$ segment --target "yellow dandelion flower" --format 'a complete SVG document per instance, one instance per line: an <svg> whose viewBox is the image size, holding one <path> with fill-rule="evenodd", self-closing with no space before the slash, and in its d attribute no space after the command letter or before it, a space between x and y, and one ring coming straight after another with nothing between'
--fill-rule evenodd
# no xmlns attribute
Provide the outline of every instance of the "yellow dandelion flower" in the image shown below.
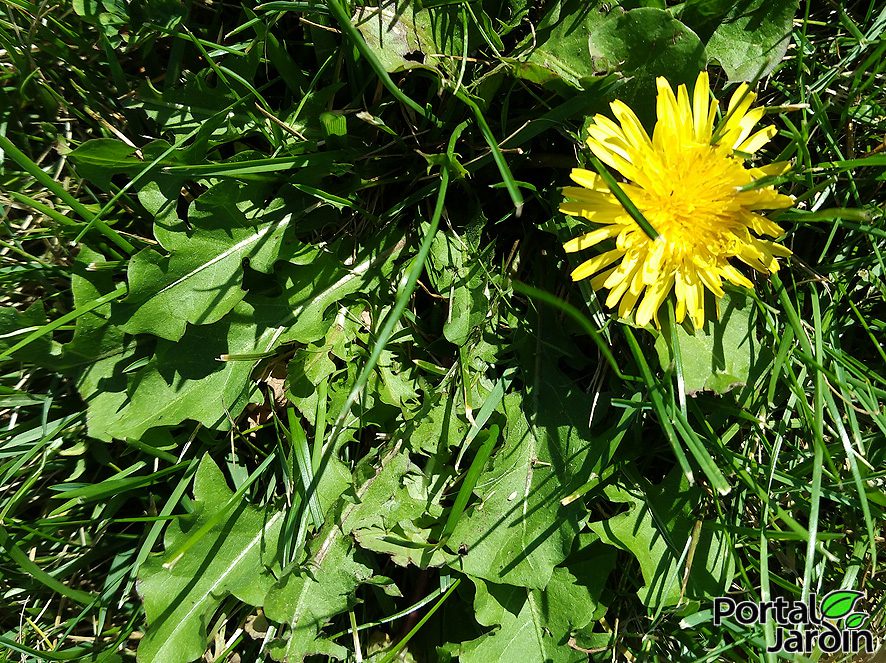
<svg viewBox="0 0 886 663"><path fill-rule="evenodd" d="M705 318L705 289L722 298L724 281L752 289L753 283L730 261L735 258L765 275L778 269L777 258L792 255L789 249L759 236L779 237L784 231L758 211L791 207L794 199L777 192L772 186L753 184L761 178L785 173L790 164L776 163L760 167L747 167L745 162L777 133L773 125L754 132L766 109L751 108L756 96L745 83L734 92L722 122L716 123L717 100L711 102L708 73L699 73L691 100L685 85L680 85L676 94L664 78L657 79L657 119L651 139L632 110L620 100L610 105L617 122L598 114L589 129L588 145L597 157L624 177L623 191L660 235L653 241L629 215L600 176L585 169L573 169L571 177L579 187L565 187L561 211L598 224L595 229L564 244L567 253L586 249L613 238L616 247L592 257L572 272L573 281L590 277L593 289L609 289L605 304L627 318L634 311L634 321L641 326L657 320L658 309L672 290L675 294L677 323L688 316L696 328L702 328Z"/></svg>

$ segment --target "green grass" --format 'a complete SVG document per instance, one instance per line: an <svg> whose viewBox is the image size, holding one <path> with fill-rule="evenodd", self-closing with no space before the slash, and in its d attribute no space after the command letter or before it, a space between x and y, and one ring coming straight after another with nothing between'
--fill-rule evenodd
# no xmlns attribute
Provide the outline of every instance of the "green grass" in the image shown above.
<svg viewBox="0 0 886 663"><path fill-rule="evenodd" d="M802 599L841 588L862 590L870 629L883 638L886 483L886 215L886 11L874 2L802 2L792 18L788 2L748 3L763 25L730 33L727 2L621 2L646 28L611 27L622 9L570 0L396 3L398 13L360 13L353 2L165 3L81 2L57 5L3 0L0 16L0 586L0 660L139 660L346 660L772 661L773 626L712 625L711 600L722 593L745 600ZM736 54L765 52L782 37L777 25L790 27L791 46L765 69L755 87L779 133L759 159L794 163L776 185L796 198L795 208L774 215L794 256L748 293L731 290L721 320L695 336L666 321L661 332L630 327L605 308L586 282L572 284L562 242L576 234L576 221L556 211L571 166L595 167L582 144L587 119L619 96L651 119L653 74L690 82L707 59L716 96L731 94L727 72L759 67ZM649 45L653 23L668 37ZM802 660L851 660L818 653Z"/></svg>

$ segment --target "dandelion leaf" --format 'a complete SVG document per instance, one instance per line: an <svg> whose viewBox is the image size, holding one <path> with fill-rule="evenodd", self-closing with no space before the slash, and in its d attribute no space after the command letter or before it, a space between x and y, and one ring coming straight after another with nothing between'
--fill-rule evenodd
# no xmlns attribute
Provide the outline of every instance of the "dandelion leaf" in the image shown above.
<svg viewBox="0 0 886 663"><path fill-rule="evenodd" d="M703 328L690 333L682 326L672 327L663 319L662 330L656 341L656 349L663 368L674 369L676 360L675 343L678 347L686 393L693 395L702 391L711 391L721 394L736 388L754 384L762 370L768 366L769 353L762 348L755 329L754 305L750 298L737 293L720 300L720 319L708 319Z"/></svg>
<svg viewBox="0 0 886 663"><path fill-rule="evenodd" d="M450 550L461 553L456 569L491 582L543 589L550 580L553 569L565 559L579 530L581 508L577 502L564 507L559 501L588 481L591 473L601 470L619 439L616 435L592 436L589 430L589 414L592 408L592 397L580 390L557 368L558 358L547 344L554 344L557 330L543 326L524 338L522 351L533 354L530 366L536 367L525 375L526 392L507 394L503 400L505 423L502 442L480 477L474 490L476 500L460 519L448 543Z"/></svg>
<svg viewBox="0 0 886 663"><path fill-rule="evenodd" d="M164 538L165 555L148 559L140 568L137 589L143 600L148 627L138 649L138 660L145 663L173 661L187 662L201 658L207 646L207 630L213 616L226 596L232 595L251 605L260 606L279 569L278 539L284 512L254 508L241 500L226 510L226 504L233 494L216 464L207 454L200 463L194 482L195 512L190 518L171 522ZM192 535L211 521L211 527L179 557L176 552Z"/></svg>
<svg viewBox="0 0 886 663"><path fill-rule="evenodd" d="M706 48L708 57L721 65L731 81L757 80L772 72L786 54L790 41L794 17L799 6L798 0L753 0L752 2L734 3L712 34Z"/></svg>
<svg viewBox="0 0 886 663"><path fill-rule="evenodd" d="M365 457L355 470L356 482L353 489L330 514L326 524L309 543L307 556L294 568L284 575L268 592L264 606L268 619L281 625L281 636L271 643L270 650L275 659L290 662L299 661L315 653L343 659L345 650L322 636L322 629L332 618L356 604L355 591L363 583L371 579L373 571L366 553L356 546L351 534L358 529L383 526L389 518L397 519L402 513L402 506L395 497L411 466L407 453L394 446L379 458Z"/></svg>
<svg viewBox="0 0 886 663"><path fill-rule="evenodd" d="M487 661L546 661L556 663L576 663L587 660L587 654L569 647L569 640L572 632L587 625L595 614L596 598L587 587L580 585L567 568L555 568L545 590L492 584L473 578L476 588L474 606L476 619L481 625L494 628L488 634L463 644L459 660L465 663L483 663Z"/></svg>
<svg viewBox="0 0 886 663"><path fill-rule="evenodd" d="M128 276L130 287L129 295L113 312L123 321L122 328L129 333L149 333L173 341L180 340L188 324L210 325L222 319L246 295L243 286L244 261L259 271L270 271L282 245L284 234L293 215L283 209L282 200L278 199L266 206L263 201L264 191L228 181L215 185L192 203L186 225L175 212L176 200L166 198L155 183L148 184L139 196L143 204L156 215L155 234L164 251L147 248L135 255L129 263Z"/></svg>
<svg viewBox="0 0 886 663"><path fill-rule="evenodd" d="M663 76L674 86L684 83L691 87L698 73L706 63L704 46L696 34L684 24L662 9L643 7L624 12L616 8L590 32L588 39L589 57L601 71L618 73L624 81L614 94L633 108L643 120L652 118L657 76Z"/></svg>
<svg viewBox="0 0 886 663"><path fill-rule="evenodd" d="M638 591L638 596L649 609L655 611L680 603L681 599L700 599L719 596L728 589L735 572L735 559L732 544L726 535L706 521L701 521L685 593L682 586L689 543L697 521L696 511L700 497L698 489L690 489L681 469L675 468L660 485L649 487L645 492L640 486L608 486L604 492L611 501L626 504L629 509L609 519L591 523L590 527L605 543L628 551L637 558L645 585Z"/></svg>
<svg viewBox="0 0 886 663"><path fill-rule="evenodd" d="M335 251L341 247L332 247L308 265L289 264L277 272L282 292L273 296L256 294L236 303L224 318L213 324L188 325L184 335L175 342L163 339L147 342L144 335L136 338L144 348L139 362L123 358L103 366L101 374L93 376L91 383L101 382L101 388L89 393L88 423L90 435L103 440L136 438L153 427L178 425L187 420L197 421L210 428L226 430L249 402L262 398L251 376L256 361L286 342L310 343L322 337L332 323L328 311L334 303L369 288L390 270L392 258L396 256L400 245L382 237L377 244L361 252L353 265L345 266Z"/></svg>

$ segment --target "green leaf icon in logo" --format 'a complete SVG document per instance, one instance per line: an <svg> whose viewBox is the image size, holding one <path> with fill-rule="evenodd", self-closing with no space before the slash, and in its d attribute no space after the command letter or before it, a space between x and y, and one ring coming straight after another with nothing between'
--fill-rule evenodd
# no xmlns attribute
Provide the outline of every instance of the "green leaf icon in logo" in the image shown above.
<svg viewBox="0 0 886 663"><path fill-rule="evenodd" d="M852 590L835 590L826 595L822 601L820 609L823 616L830 619L839 619L851 613L855 603L863 596L863 592Z"/></svg>
<svg viewBox="0 0 886 663"><path fill-rule="evenodd" d="M848 629L857 629L862 627L870 616L866 613L858 612L857 613L853 613L847 616L844 623L844 627Z"/></svg>

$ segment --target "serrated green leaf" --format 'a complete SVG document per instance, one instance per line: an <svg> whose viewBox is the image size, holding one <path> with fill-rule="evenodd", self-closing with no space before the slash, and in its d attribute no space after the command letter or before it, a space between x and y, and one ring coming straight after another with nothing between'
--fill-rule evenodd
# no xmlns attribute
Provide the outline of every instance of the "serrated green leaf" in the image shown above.
<svg viewBox="0 0 886 663"><path fill-rule="evenodd" d="M177 196L184 178L179 175L170 175L165 169L188 164L186 158L190 156L202 156L197 144L189 148L171 149L171 144L164 140L153 140L139 149L115 139L102 138L86 141L73 150L69 156L81 176L108 191L112 190L112 178L116 175L124 175L132 179L140 175L155 161L160 160L153 166L154 170L150 175L151 179L159 184L164 191L169 191L171 196Z"/></svg>
<svg viewBox="0 0 886 663"><path fill-rule="evenodd" d="M245 302L240 302L231 313L237 319L193 328L177 342L159 340L154 354L138 372L123 374L124 360L107 367L103 388L98 390L89 401L87 419L90 435L103 440L132 438L137 439L147 430L160 426L172 426L193 419L212 429L227 429L230 425L230 417L238 415L249 401L260 398L257 388L249 384L253 363L248 361L222 362L218 358L225 353L245 353L254 349L255 339L268 330L255 323L256 309ZM273 347L268 336L267 349Z"/></svg>
<svg viewBox="0 0 886 663"><path fill-rule="evenodd" d="M318 117L323 127L326 137L333 136L347 136L347 123L346 116L340 113L324 112Z"/></svg>
<svg viewBox="0 0 886 663"><path fill-rule="evenodd" d="M457 416L457 400L453 394L440 403L435 405L418 420L416 427L409 439L409 445L414 451L431 455L438 453L444 454L444 458L448 458L448 449L459 445L468 431L469 426L463 417Z"/></svg>
<svg viewBox="0 0 886 663"><path fill-rule="evenodd" d="M598 604L598 597L567 568L558 567L554 571L550 582L543 592L537 590L543 613L546 617L546 628L559 637L563 645L564 636L573 630L587 626L593 620ZM594 582L601 591L607 575L613 567L602 565L595 572ZM614 555L609 558L614 562Z"/></svg>
<svg viewBox="0 0 886 663"><path fill-rule="evenodd" d="M0 307L0 352L10 348L28 334L37 330L48 322L42 301L37 301L30 305L27 310L21 312L11 307ZM54 349L51 334L47 334L42 337L13 353L12 357L17 360L44 365L51 364Z"/></svg>
<svg viewBox="0 0 886 663"><path fill-rule="evenodd" d="M275 659L285 661L303 660L308 655L321 654L340 659L345 657L346 649L318 636L321 630L331 618L356 604L354 592L359 585L370 578L373 572L369 562L333 524L321 531L310 550L311 554L306 568L286 574L269 592L265 601L265 612L268 618L289 626L286 638L271 643L269 650Z"/></svg>
<svg viewBox="0 0 886 663"><path fill-rule="evenodd" d="M99 185L106 190L110 188L111 176L120 173L132 175L145 168L147 164L135 154L137 149L118 140L107 138L102 138L85 141L70 153L69 157L75 165L79 174L85 178Z"/></svg>
<svg viewBox="0 0 886 663"><path fill-rule="evenodd" d="M128 268L129 296L113 309L124 331L134 334L149 333L173 341L181 339L187 324L208 325L219 321L246 295L242 286L244 261L248 260L252 268L269 272L279 254L285 234L293 215L285 212L279 199L267 207L263 202L263 192L228 180L213 187L192 203L187 222L194 228L190 232L175 212L175 200L167 199L155 183L148 184L139 196L143 204L156 215L155 234L168 256L153 249L144 249L133 257Z"/></svg>
<svg viewBox="0 0 886 663"><path fill-rule="evenodd" d="M589 526L604 542L632 553L638 560L645 584L638 593L641 600L653 611L678 604L682 598L707 598L722 595L729 586L735 571L734 551L725 535L705 522L701 523L685 594L681 593L687 547L696 523L695 511L700 497L698 488L690 489L679 467L670 473L660 485L651 487L645 492L634 486L628 487L608 486L604 492L611 501L628 504L628 510L604 521L592 522Z"/></svg>
<svg viewBox="0 0 886 663"><path fill-rule="evenodd" d="M537 45L530 54L526 61L512 63L516 76L544 85L553 84L555 88L564 84L575 89L587 89L593 85L595 79L609 72L609 68L601 65L591 57L588 40L591 33L606 20L606 14L598 8L588 7L588 3L577 0L561 0L550 5L532 37Z"/></svg>
<svg viewBox="0 0 886 663"><path fill-rule="evenodd" d="M666 0L620 0L619 6L627 10L645 7L661 9L666 9L667 5Z"/></svg>
<svg viewBox="0 0 886 663"><path fill-rule="evenodd" d="M228 355L265 355L284 343L295 341L307 343L322 337L332 322L326 314L330 306L343 298L368 288L390 270L390 263L401 247L389 245L384 248L369 247L355 265L346 268L331 249L309 265L287 265L280 274L285 280L282 293L276 297L257 296L237 303L225 318L215 324L191 326L178 342L158 340L154 354L140 371L123 374L123 369L132 362L121 359L103 366L102 374L95 376L104 387L91 394L87 416L90 435L105 440L135 438L153 427L177 425L187 420L197 421L210 428L226 430L249 402L261 398L257 386L249 379L256 361L225 360Z"/></svg>
<svg viewBox="0 0 886 663"><path fill-rule="evenodd" d="M168 569L163 557L149 558L140 569L137 589L143 599L148 626L138 648L138 659L147 663L185 662L199 659L207 648L207 628L211 618L225 597L230 594L251 605L260 606L279 569L278 538L284 512L255 509L244 502L231 510ZM217 465L206 455L201 462L194 480L195 515L186 521L172 521L163 543L167 551L175 550L192 532L217 513L233 495Z"/></svg>
<svg viewBox="0 0 886 663"><path fill-rule="evenodd" d="M497 585L472 578L476 586L474 605L477 620L481 625L498 627L489 634L463 644L459 659L465 663L485 663L489 661L544 661L558 663L587 661L587 654L568 647L568 640L572 631L589 624L596 607L595 597L565 568L553 569L550 581L544 590L533 590L505 585Z"/></svg>
<svg viewBox="0 0 886 663"><path fill-rule="evenodd" d="M409 462L394 470L400 477L397 487L379 509L379 518L363 522L360 526L353 529L352 534L362 548L391 556L393 562L401 566L413 565L421 568L438 567L454 561L456 556L438 546L430 528L421 524L433 523L441 518L444 510L440 503L443 497L442 492L445 484L442 477L429 476ZM439 537L439 527L435 531Z"/></svg>
<svg viewBox="0 0 886 663"><path fill-rule="evenodd" d="M619 553L612 547L604 544L591 532L586 532L579 535L579 541L594 539L571 556L565 567L561 567L575 578L575 586L579 588L583 598L579 600L559 598L561 593L575 594L571 584L566 585L566 589L561 585L548 586L547 591L551 601L556 601L561 605L567 606L573 616L568 617L571 628L592 630L595 622L606 615L609 605L604 601L605 591L610 573L616 568ZM577 613L584 616L580 619L576 618Z"/></svg>
<svg viewBox="0 0 886 663"><path fill-rule="evenodd" d="M676 10L677 17L696 32L703 41L707 41L716 27L720 24L722 20L737 4L733 0L688 0Z"/></svg>
<svg viewBox="0 0 886 663"><path fill-rule="evenodd" d="M375 52L387 72L395 72L424 67L423 63L414 59L409 59L404 56L415 53L422 54L432 51L430 36L418 29L411 4L387 0L380 2L375 6L367 6L358 8L353 20L369 46Z"/></svg>
<svg viewBox="0 0 886 663"><path fill-rule="evenodd" d="M352 343L356 340L362 341L361 329L363 324L359 316L365 309L365 304L361 302L352 306L342 315L338 315L334 323L329 327L322 342L312 343L304 348L297 350L287 368L286 394L312 426L317 426L316 416L320 391L317 387L326 379L331 385L332 399L336 398L338 391L336 387L339 379L346 379L349 368L337 370L334 358L341 360L341 365L346 366L353 350Z"/></svg>
<svg viewBox="0 0 886 663"><path fill-rule="evenodd" d="M714 31L706 46L707 56L721 65L731 80L756 80L770 74L786 54L790 40L793 18L799 6L798 0L753 0L739 5L732 3L732 7Z"/></svg>
<svg viewBox="0 0 886 663"><path fill-rule="evenodd" d="M72 4L73 10L80 16L86 18L91 18L95 17L99 10L99 0L74 0Z"/></svg>
<svg viewBox="0 0 886 663"><path fill-rule="evenodd" d="M710 18L726 14L728 10L735 6L734 0L687 0L681 10L681 17L690 11L695 12L702 16Z"/></svg>
<svg viewBox="0 0 886 663"><path fill-rule="evenodd" d="M863 597L863 593L855 590L836 590L829 593L821 600L820 609L823 616L829 619L839 619L851 613L857 601Z"/></svg>
<svg viewBox="0 0 886 663"><path fill-rule="evenodd" d="M125 389L126 379L122 372L125 367L132 364L136 347L123 331L108 322L111 306L109 302L76 319L74 336L70 342L64 345L59 367L63 372L71 374L82 397L88 403L99 393ZM103 255L83 245L71 270L71 287L75 306L81 306L113 291L116 287L113 271L93 268L107 262Z"/></svg>
<svg viewBox="0 0 886 663"><path fill-rule="evenodd" d="M466 507L447 545L452 552L463 551L458 569L487 581L536 588L546 587L555 567L565 559L579 529L580 509L577 503L561 507L560 500L588 480L592 472L598 472L620 440L620 434L607 432L606 437L591 435L588 429L588 413L592 408L591 397L578 390L557 368L557 355L549 354L549 345L554 343L555 331L552 327L544 345L536 338L526 337L524 352L531 353L534 370L525 374L526 392L506 394L502 405L506 419L502 443L493 456L488 470L481 475L474 492L479 501Z"/></svg>
<svg viewBox="0 0 886 663"><path fill-rule="evenodd" d="M445 338L459 347L467 343L471 331L483 322L490 307L490 299L487 293L492 286L487 277L492 271L487 264L487 256L480 250L480 236L486 220L478 210L477 215L469 225L466 233L460 237L441 232L436 235L429 254L429 272L432 285L442 295L450 298L448 315L443 330Z"/></svg>
<svg viewBox="0 0 886 663"><path fill-rule="evenodd" d="M379 0L375 6L369 5L358 8L353 20L369 47L375 52L386 71L393 73L418 68L433 70L437 67L457 70L458 64L440 55L462 55L464 31L458 14L443 6L416 10L411 3L405 3L394 0Z"/></svg>
<svg viewBox="0 0 886 663"><path fill-rule="evenodd" d="M317 387L321 382L328 379L337 369L335 362L330 357L331 346L327 343L323 344L317 343L298 349L287 366L286 392L288 397L299 409L312 425L316 425Z"/></svg>
<svg viewBox="0 0 886 663"><path fill-rule="evenodd" d="M319 654L343 658L346 650L322 637L321 630L329 620L353 606L356 601L354 593L358 586L372 577L374 571L364 553L354 545L350 534L358 528L383 527L392 514L400 514L402 506L395 497L411 465L406 453L395 446L374 463L372 458L365 457L355 472L359 482L354 492L355 503L342 502L342 508L310 542L305 561L281 578L268 593L265 602L265 613L269 619L287 627L270 649L275 659L289 661L303 660L306 655Z"/></svg>
<svg viewBox="0 0 886 663"><path fill-rule="evenodd" d="M419 528L413 521L405 520L387 529L375 526L354 530L354 536L360 547L390 557L391 561L399 566L413 566L424 569L443 566L454 562L457 556L435 545L430 539L431 530Z"/></svg>
<svg viewBox="0 0 886 663"><path fill-rule="evenodd" d="M126 108L143 110L148 117L155 122L162 133L170 133L177 138L184 138L206 126L209 130L209 139L215 143L229 141L257 131L256 121L243 110L224 113L238 99L238 95L222 82L216 79L216 85L209 84L205 79L212 74L211 69L207 67L196 75L186 71L183 84L159 90L149 81L145 81L133 96L125 99Z"/></svg>

